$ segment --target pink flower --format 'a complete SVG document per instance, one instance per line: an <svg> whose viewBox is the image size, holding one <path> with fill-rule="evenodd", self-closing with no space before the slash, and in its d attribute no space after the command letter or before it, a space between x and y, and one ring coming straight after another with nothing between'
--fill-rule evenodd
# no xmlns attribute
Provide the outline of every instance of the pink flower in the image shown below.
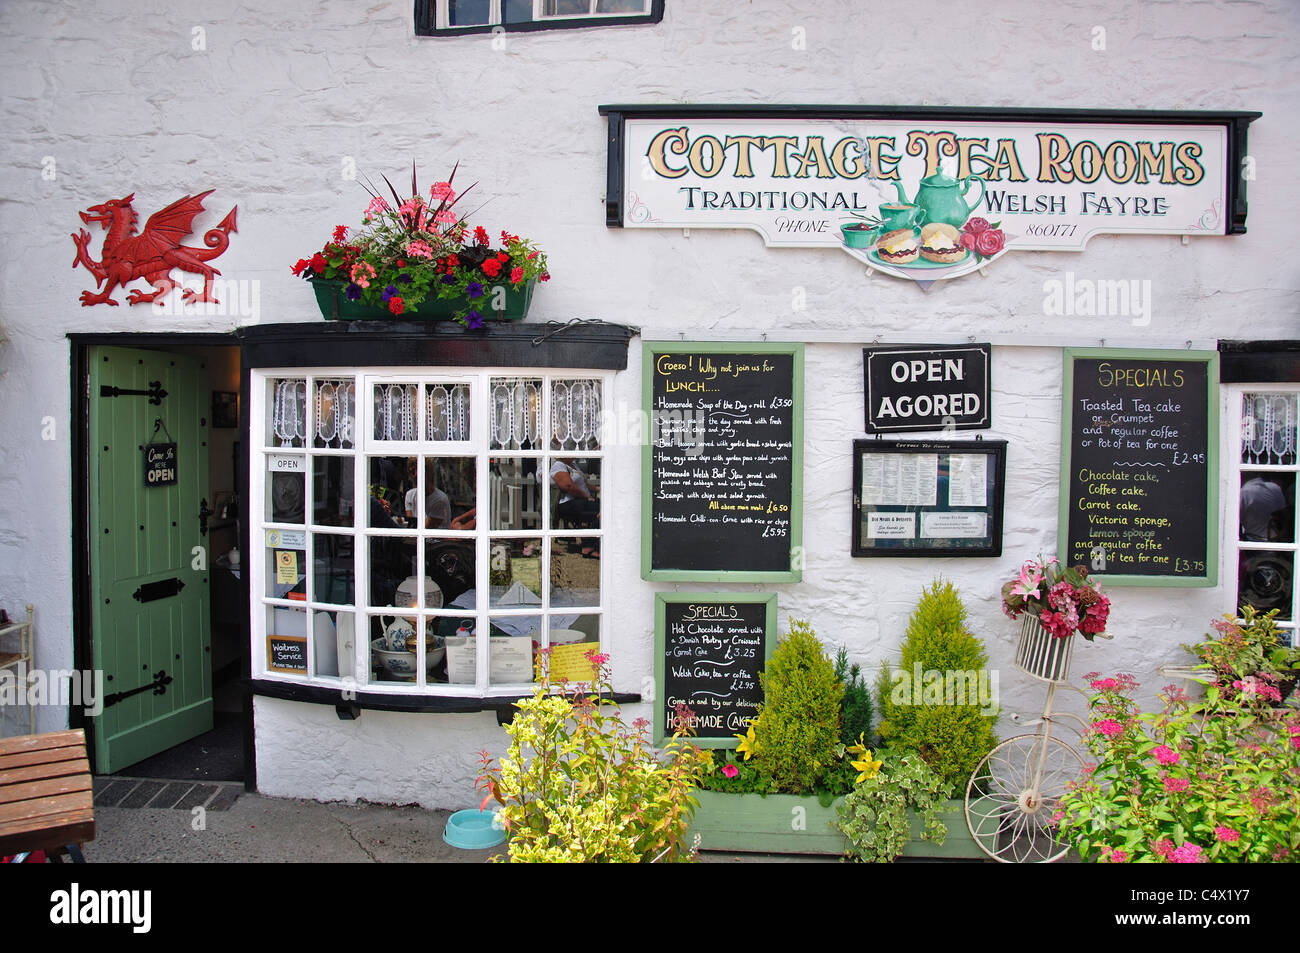
<svg viewBox="0 0 1300 953"><path fill-rule="evenodd" d="M366 209L365 217L369 218L373 218L390 208L384 199L380 197L374 197Z"/></svg>
<svg viewBox="0 0 1300 953"><path fill-rule="evenodd" d="M981 217L970 217L963 227L963 230L975 235L983 232L989 230L990 226L989 222L985 219Z"/></svg>
<svg viewBox="0 0 1300 953"><path fill-rule="evenodd" d="M1199 863L1204 861L1201 855L1201 848L1195 844L1189 843L1185 843L1174 849L1168 859L1174 863Z"/></svg>
<svg viewBox="0 0 1300 953"><path fill-rule="evenodd" d="M1189 780L1184 778L1175 778L1167 777L1163 779L1163 784L1167 793L1180 793L1184 792L1189 788L1190 784Z"/></svg>
<svg viewBox="0 0 1300 953"><path fill-rule="evenodd" d="M1123 729L1122 725L1118 722L1112 719L1108 719L1094 723L1093 728L1095 732L1105 735L1109 737L1114 737L1122 733Z"/></svg>
<svg viewBox="0 0 1300 953"><path fill-rule="evenodd" d="M1119 688L1119 683L1113 678L1098 679L1091 682L1091 687L1096 690L1100 691L1105 690L1113 690Z"/></svg>
<svg viewBox="0 0 1300 953"><path fill-rule="evenodd" d="M1181 754L1166 746L1162 745L1153 749L1152 753L1158 762L1164 765L1175 764L1181 759Z"/></svg>
<svg viewBox="0 0 1300 953"><path fill-rule="evenodd" d="M1024 563L1021 568L1019 578L1011 590L1011 594L1023 596L1027 599L1032 598L1040 598L1039 587L1043 580L1042 569L1032 559Z"/></svg>
<svg viewBox="0 0 1300 953"><path fill-rule="evenodd" d="M1237 842L1240 838L1240 833L1233 829L1223 825L1216 826L1214 833L1216 837L1220 842L1229 843Z"/></svg>
<svg viewBox="0 0 1300 953"><path fill-rule="evenodd" d="M727 764L722 769L722 773L728 778L735 778L739 772L735 765L731 764Z"/></svg>
<svg viewBox="0 0 1300 953"><path fill-rule="evenodd" d="M431 200L438 202L449 202L454 201L456 194L453 190L449 182L437 182L432 185L430 190Z"/></svg>
<svg viewBox="0 0 1300 953"><path fill-rule="evenodd" d="M432 248L425 242L421 240L416 240L409 243L406 248L407 253L413 256L431 260L435 257Z"/></svg>
<svg viewBox="0 0 1300 953"><path fill-rule="evenodd" d="M434 220L437 225L456 225L458 220L455 213L445 209L436 214Z"/></svg>

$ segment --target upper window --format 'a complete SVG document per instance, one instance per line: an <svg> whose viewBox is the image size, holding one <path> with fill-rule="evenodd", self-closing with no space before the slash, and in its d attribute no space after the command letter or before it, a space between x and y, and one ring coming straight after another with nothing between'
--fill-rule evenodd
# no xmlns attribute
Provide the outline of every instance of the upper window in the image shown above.
<svg viewBox="0 0 1300 953"><path fill-rule="evenodd" d="M1233 391L1230 404L1237 412L1232 417L1236 427L1233 444L1236 521L1236 605L1250 604L1261 611L1278 609L1278 623L1295 640L1300 594L1295 578L1297 553L1300 549L1300 524L1297 520L1296 490L1300 467L1297 445L1300 440L1300 389L1285 385L1246 386Z"/></svg>
<svg viewBox="0 0 1300 953"><path fill-rule="evenodd" d="M608 591L602 556L604 476L600 423L607 375L570 371L457 369L445 371L255 371L252 378L252 536L256 557L246 561L252 574L254 671L260 677L399 693L478 695L526 692L535 680L537 653L549 647L553 666L582 667L585 652L600 646Z"/></svg>
<svg viewBox="0 0 1300 953"><path fill-rule="evenodd" d="M655 23L662 19L664 0L416 0L416 35L442 35L487 32L500 28L511 31Z"/></svg>

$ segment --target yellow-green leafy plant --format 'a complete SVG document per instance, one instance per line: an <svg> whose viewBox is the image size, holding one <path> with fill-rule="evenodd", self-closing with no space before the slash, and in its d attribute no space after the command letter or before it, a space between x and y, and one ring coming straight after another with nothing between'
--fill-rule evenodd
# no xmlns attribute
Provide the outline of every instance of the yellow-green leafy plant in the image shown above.
<svg viewBox="0 0 1300 953"><path fill-rule="evenodd" d="M879 736L882 745L899 752L916 751L942 781L956 785L963 784L981 760L996 744L993 728L997 718L994 685L985 668L988 658L982 641L967 630L967 612L952 584L938 579L923 594L909 622L901 649L901 664L894 670L883 664L876 685Z"/></svg>
<svg viewBox="0 0 1300 953"><path fill-rule="evenodd" d="M484 751L477 787L486 791L483 806L495 800L499 817L509 834L508 852L511 862L653 862L691 860L695 851L686 834L697 803L692 794L712 757L692 743L683 727L660 752L651 747L644 718L625 726L609 698L608 656L593 651L588 653L598 674L593 684L549 686L543 654L543 680L531 697L514 703L519 711L506 729L511 742L499 765ZM675 722L689 726L693 717L683 710Z"/></svg>
<svg viewBox="0 0 1300 953"><path fill-rule="evenodd" d="M910 839L911 825L907 812L910 807L922 820L922 839L941 846L946 838L947 827L939 817L941 805L952 793L952 785L940 780L918 753L881 753L879 761L874 761L869 751L856 764L863 765L856 784L839 811L839 827L847 842L846 855L855 861L883 863L892 861L899 856Z"/></svg>
<svg viewBox="0 0 1300 953"><path fill-rule="evenodd" d="M839 770L843 746L839 744L842 685L836 677L834 666L807 622L791 619L788 633L781 639L759 677L765 700L753 725L755 769L769 781L770 790L798 794L813 792L823 774Z"/></svg>

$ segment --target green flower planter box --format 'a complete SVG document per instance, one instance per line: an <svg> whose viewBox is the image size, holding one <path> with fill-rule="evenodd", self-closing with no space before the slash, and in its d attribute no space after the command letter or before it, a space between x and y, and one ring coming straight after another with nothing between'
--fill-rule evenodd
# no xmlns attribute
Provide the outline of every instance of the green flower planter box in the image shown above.
<svg viewBox="0 0 1300 953"><path fill-rule="evenodd" d="M839 798L826 808L812 796L736 794L697 790L695 796L699 802L691 827L692 834L700 834L700 850L771 853L839 855L845 853L846 841L837 828L838 810L844 799ZM909 810L913 837L903 851L903 856L954 859L986 859L971 838L965 822L963 800L949 800L940 816L948 830L944 844L940 846L920 839L921 825L919 818Z"/></svg>
<svg viewBox="0 0 1300 953"><path fill-rule="evenodd" d="M309 279L316 297L318 305L325 320L409 320L450 321L458 311L473 307L480 311L485 321L519 321L525 317L530 305L536 282L532 279L517 289L504 283L504 308L495 311L492 306L497 285L485 284L485 294L474 302L463 299L447 299L427 298L415 307L408 307L399 315L395 315L386 308L350 300L345 293L346 281Z"/></svg>

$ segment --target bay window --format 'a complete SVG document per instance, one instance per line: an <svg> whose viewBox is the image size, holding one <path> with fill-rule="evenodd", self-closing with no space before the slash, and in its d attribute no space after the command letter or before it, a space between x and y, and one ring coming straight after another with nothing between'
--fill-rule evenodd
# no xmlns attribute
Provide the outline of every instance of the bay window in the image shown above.
<svg viewBox="0 0 1300 953"><path fill-rule="evenodd" d="M251 550L254 678L394 694L484 696L531 692L539 651L550 648L553 669L581 671L584 652L602 646L607 586L601 545L606 535L600 502L606 492L599 421L609 375L600 372L509 369L280 368L250 371Z"/></svg>

